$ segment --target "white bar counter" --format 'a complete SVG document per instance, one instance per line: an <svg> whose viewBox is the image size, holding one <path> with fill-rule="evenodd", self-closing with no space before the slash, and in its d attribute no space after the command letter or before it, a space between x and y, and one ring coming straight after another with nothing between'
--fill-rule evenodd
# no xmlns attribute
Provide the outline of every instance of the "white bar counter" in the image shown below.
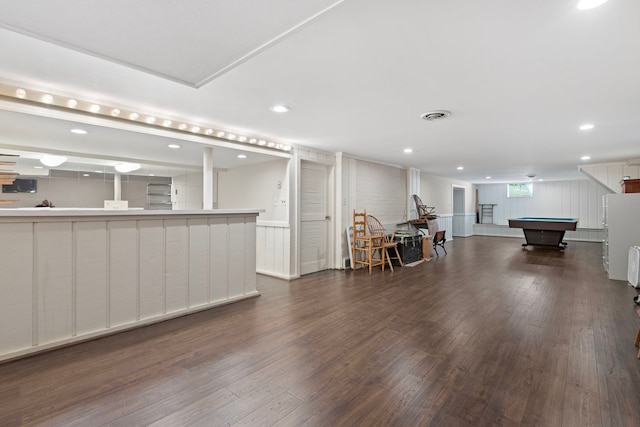
<svg viewBox="0 0 640 427"><path fill-rule="evenodd" d="M31 208L25 209L0 209L0 361L156 322L259 295L256 286L256 220L259 210L214 210L180 211Z"/></svg>

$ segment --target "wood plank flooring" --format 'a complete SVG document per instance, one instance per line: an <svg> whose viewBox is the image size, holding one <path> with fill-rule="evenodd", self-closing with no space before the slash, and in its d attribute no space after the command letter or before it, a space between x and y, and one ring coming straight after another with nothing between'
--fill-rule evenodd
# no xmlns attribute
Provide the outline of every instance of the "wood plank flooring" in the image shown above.
<svg viewBox="0 0 640 427"><path fill-rule="evenodd" d="M313 274L291 282L258 276L260 297L162 323L0 365L0 426L398 426L640 426L640 361L633 343L640 323L632 299L638 292L623 282L607 280L601 264L601 244L571 241L565 252L546 248L520 249L520 239L476 236L447 243L448 254L412 268L398 268L395 272L329 271Z"/></svg>

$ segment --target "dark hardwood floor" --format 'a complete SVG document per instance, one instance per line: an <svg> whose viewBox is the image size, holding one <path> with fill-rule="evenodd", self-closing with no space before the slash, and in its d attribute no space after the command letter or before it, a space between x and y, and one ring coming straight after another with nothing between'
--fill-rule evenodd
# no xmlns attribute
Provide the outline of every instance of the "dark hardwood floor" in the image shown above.
<svg viewBox="0 0 640 427"><path fill-rule="evenodd" d="M448 254L412 268L398 268L395 272L329 271L313 274L291 282L258 276L261 297L0 365L0 426L44 425L59 426L304 426L640 426L640 362L633 342L640 323L632 299L638 292L622 282L608 280L601 264L601 244L571 242L565 251L540 248L521 249L519 238L472 237L447 243Z"/></svg>

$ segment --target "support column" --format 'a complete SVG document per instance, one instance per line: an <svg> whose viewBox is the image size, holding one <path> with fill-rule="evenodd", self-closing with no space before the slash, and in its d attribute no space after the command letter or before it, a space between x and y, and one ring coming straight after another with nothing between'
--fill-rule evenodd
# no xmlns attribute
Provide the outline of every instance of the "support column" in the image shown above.
<svg viewBox="0 0 640 427"><path fill-rule="evenodd" d="M213 156L213 147L205 147L203 151L203 209L209 210L214 208L214 179Z"/></svg>
<svg viewBox="0 0 640 427"><path fill-rule="evenodd" d="M420 169L410 168L407 171L407 204L408 220L417 219L419 215L418 214L415 204L412 198L413 193L420 196Z"/></svg>
<svg viewBox="0 0 640 427"><path fill-rule="evenodd" d="M121 174L117 173L114 173L114 200L118 201L122 200L121 191Z"/></svg>

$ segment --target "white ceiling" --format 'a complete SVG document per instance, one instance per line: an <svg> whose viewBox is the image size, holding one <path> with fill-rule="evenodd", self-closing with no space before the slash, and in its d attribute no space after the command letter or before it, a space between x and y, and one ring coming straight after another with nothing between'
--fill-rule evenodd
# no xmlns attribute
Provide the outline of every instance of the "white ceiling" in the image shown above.
<svg viewBox="0 0 640 427"><path fill-rule="evenodd" d="M612 0L591 11L577 11L574 0L494 1L487 2L418 0L374 1L368 0L322 1L193 1L151 0L132 2L6 0L0 4L0 79L109 103L264 136L275 141L353 155L392 164L418 168L424 172L472 182L519 181L526 181L528 173L547 180L581 178L577 169L582 155L590 155L592 164L640 158L640 21L640 3L636 0ZM164 155L165 142L149 137L155 160L170 162L175 153ZM430 123L420 118L421 113L440 108L452 111L450 118ZM279 116L267 108L277 102L290 106L291 112ZM590 132L577 130L586 121L596 125ZM67 151L66 142L56 141L56 150ZM404 154L403 148L413 148L413 154Z"/></svg>

